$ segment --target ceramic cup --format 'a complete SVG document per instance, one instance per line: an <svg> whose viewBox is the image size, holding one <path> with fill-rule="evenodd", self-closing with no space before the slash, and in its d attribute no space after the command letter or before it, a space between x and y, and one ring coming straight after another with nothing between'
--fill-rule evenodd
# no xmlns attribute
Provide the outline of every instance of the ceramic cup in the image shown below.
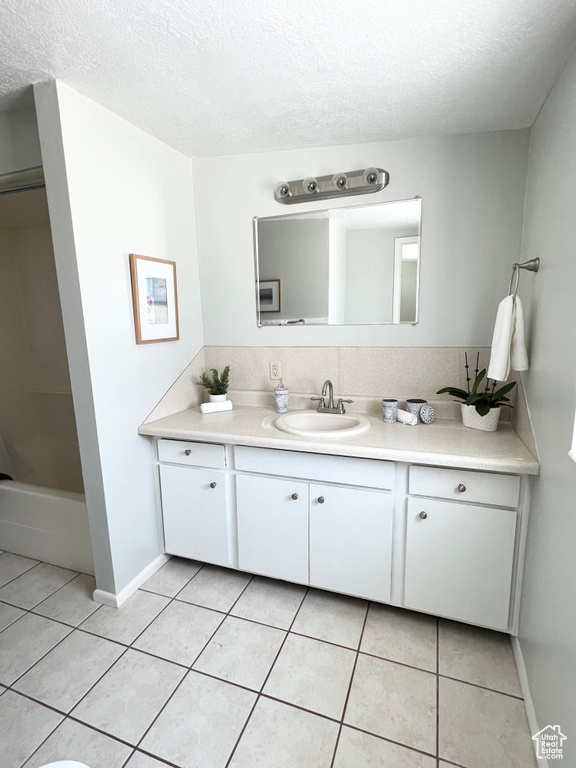
<svg viewBox="0 0 576 768"><path fill-rule="evenodd" d="M420 415L420 411L423 405L427 405L427 401L423 399L407 399L406 402L406 410L411 413L417 416L419 423L421 420Z"/></svg>
<svg viewBox="0 0 576 768"><path fill-rule="evenodd" d="M390 398L382 399L383 422L388 423L395 423L397 419L398 411L398 400Z"/></svg>

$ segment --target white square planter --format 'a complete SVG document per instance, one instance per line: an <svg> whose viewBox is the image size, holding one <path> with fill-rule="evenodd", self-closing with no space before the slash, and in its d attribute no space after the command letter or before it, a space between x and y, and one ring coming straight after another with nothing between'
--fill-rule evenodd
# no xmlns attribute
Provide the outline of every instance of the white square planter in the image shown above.
<svg viewBox="0 0 576 768"><path fill-rule="evenodd" d="M501 407L493 408L484 416L480 416L477 412L475 406L469 405L461 404L462 422L464 426L484 431L495 431L497 430L501 409Z"/></svg>

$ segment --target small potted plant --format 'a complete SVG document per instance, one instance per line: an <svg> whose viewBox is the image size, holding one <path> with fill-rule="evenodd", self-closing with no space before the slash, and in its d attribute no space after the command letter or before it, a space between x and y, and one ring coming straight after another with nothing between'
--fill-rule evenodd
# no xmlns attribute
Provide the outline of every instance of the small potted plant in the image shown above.
<svg viewBox="0 0 576 768"><path fill-rule="evenodd" d="M226 401L228 391L230 367L226 366L220 375L215 368L211 369L211 377L207 372L203 373L197 384L207 389L210 398L210 402Z"/></svg>
<svg viewBox="0 0 576 768"><path fill-rule="evenodd" d="M517 382L509 382L496 391L497 382L487 379L483 390L478 391L486 374L486 368L479 372L477 367L475 373L477 374L471 388L468 373L468 362L466 358L466 370L468 387L467 391L453 387L446 387L438 391L437 395L446 393L461 401L462 422L464 426L485 431L493 431L497 429L502 406L512 407L509 403L509 398L505 396L514 388Z"/></svg>

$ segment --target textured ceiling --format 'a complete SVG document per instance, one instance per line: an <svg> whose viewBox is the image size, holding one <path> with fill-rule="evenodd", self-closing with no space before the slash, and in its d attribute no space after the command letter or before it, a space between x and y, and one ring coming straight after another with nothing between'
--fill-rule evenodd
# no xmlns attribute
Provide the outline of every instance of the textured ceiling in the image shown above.
<svg viewBox="0 0 576 768"><path fill-rule="evenodd" d="M357 143L421 135L458 133L527 127L533 122L576 36L576 3L572 0L291 0L287 3L263 0L1 0L0 13L0 109L15 105L28 84L56 77L192 157Z"/></svg>

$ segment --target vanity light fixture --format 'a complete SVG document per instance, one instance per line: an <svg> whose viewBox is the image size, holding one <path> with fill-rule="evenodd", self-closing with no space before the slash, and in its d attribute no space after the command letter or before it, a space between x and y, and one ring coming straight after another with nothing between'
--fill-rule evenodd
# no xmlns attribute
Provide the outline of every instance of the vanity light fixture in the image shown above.
<svg viewBox="0 0 576 768"><path fill-rule="evenodd" d="M316 177L308 177L304 179L286 182L282 181L277 184L274 191L274 196L277 202L284 204L294 204L315 200L355 195L375 193L385 188L389 182L389 175L387 171L373 166L367 169Z"/></svg>

